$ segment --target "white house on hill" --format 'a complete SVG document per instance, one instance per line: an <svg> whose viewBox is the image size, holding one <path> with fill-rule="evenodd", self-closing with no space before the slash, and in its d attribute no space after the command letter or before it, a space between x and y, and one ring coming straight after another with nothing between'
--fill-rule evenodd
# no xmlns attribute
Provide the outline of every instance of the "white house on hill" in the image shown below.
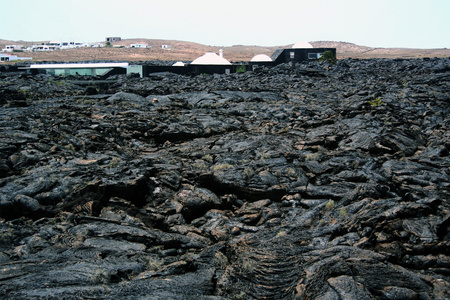
<svg viewBox="0 0 450 300"><path fill-rule="evenodd" d="M21 60L32 60L32 58L30 57L19 57L15 55L6 54L0 53L0 62L12 61Z"/></svg>
<svg viewBox="0 0 450 300"><path fill-rule="evenodd" d="M146 43L140 43L136 44L130 44L130 48L150 48L148 44Z"/></svg>

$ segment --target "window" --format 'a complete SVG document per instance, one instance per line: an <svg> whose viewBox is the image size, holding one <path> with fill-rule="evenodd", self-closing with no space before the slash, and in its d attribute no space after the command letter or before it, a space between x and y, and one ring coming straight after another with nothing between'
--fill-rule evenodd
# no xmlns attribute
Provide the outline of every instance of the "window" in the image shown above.
<svg viewBox="0 0 450 300"><path fill-rule="evenodd" d="M308 53L308 59L317 59L318 56L317 53Z"/></svg>
<svg viewBox="0 0 450 300"><path fill-rule="evenodd" d="M290 59L294 59L295 57L295 52L290 52Z"/></svg>

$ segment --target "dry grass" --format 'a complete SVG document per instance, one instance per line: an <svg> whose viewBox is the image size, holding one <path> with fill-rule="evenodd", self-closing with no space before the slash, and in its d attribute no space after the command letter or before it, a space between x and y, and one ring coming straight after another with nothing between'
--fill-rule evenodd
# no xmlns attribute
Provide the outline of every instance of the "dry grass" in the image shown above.
<svg viewBox="0 0 450 300"><path fill-rule="evenodd" d="M189 62L209 51L218 53L220 48L224 50L224 57L233 62L244 61L249 61L254 55L261 54L265 54L271 56L276 49L292 47L292 45L273 46L267 47L261 46L241 45L237 45L229 47L213 46L209 46L196 43L172 40L140 39L128 39L113 43L114 46L127 46L133 43L147 43L152 47L147 49L131 48L85 48L55 51L51 52L15 53L16 55L26 57L32 57L34 61L82 61L103 60L126 61L153 61L157 60L174 61L180 60ZM433 57L450 57L450 49L419 49L397 48L375 48L356 45L351 43L339 42L320 41L310 43L315 47L336 47L338 59L347 58L410 58ZM33 43L20 41L18 42L0 40L0 48L7 44L31 44ZM161 46L166 44L171 45L173 49L169 50L162 49Z"/></svg>

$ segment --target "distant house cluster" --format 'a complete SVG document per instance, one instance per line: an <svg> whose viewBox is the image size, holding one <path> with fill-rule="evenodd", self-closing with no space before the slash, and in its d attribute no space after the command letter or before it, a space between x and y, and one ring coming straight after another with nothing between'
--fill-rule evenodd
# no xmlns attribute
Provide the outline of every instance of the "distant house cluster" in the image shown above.
<svg viewBox="0 0 450 300"><path fill-rule="evenodd" d="M101 47L105 46L101 43L95 43L91 44L89 43L73 42L69 42L52 41L44 43L38 45L34 45L26 47L22 45L6 45L2 50L2 52L30 52L49 51L69 49L79 48L92 47Z"/></svg>
<svg viewBox="0 0 450 300"><path fill-rule="evenodd" d="M129 48L151 48L152 46L147 45L149 44L143 43L141 44L130 44ZM170 45L168 45L164 44L166 45L161 45L161 49L167 50L171 50L172 46Z"/></svg>

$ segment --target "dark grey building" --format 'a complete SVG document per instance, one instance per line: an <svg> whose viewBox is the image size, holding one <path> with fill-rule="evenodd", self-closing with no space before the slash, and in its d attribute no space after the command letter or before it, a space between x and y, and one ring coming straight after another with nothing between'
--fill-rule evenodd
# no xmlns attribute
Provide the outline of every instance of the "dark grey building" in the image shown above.
<svg viewBox="0 0 450 300"><path fill-rule="evenodd" d="M275 51L271 57L272 60L275 65L283 63L294 62L302 62L310 60L317 60L322 56L325 51L331 51L336 57L336 48L292 48L288 49L279 49Z"/></svg>
<svg viewBox="0 0 450 300"><path fill-rule="evenodd" d="M114 42L121 41L121 37L106 37L106 42Z"/></svg>

